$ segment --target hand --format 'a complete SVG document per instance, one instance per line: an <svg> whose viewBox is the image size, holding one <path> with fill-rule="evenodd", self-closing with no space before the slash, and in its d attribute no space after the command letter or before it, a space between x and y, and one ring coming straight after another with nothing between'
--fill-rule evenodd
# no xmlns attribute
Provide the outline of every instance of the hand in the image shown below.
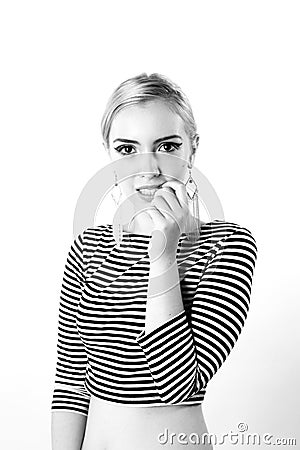
<svg viewBox="0 0 300 450"><path fill-rule="evenodd" d="M147 209L143 214L148 214L153 221L154 229L150 243L151 247L148 252L151 260L163 257L176 256L179 238L185 227L186 219L189 214L188 199L185 184L179 181L169 181L163 184L161 188L157 190L151 203L152 207Z"/></svg>

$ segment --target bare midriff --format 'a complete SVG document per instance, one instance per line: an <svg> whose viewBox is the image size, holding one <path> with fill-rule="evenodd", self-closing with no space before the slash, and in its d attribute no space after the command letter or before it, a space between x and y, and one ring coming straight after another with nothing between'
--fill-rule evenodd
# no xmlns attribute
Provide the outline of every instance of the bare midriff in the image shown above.
<svg viewBox="0 0 300 450"><path fill-rule="evenodd" d="M207 427L204 419L201 404L187 405L171 405L147 407L135 407L116 404L99 399L92 395L89 408L84 439L81 450L142 450L171 449L175 450L190 449L199 449L212 450L213 448L202 435L208 433Z"/></svg>

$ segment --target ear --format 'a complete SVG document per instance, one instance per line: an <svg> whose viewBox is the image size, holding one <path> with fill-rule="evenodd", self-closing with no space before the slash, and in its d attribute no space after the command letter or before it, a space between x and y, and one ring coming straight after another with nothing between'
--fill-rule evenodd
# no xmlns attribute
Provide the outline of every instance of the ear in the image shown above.
<svg viewBox="0 0 300 450"><path fill-rule="evenodd" d="M194 153L195 153L197 149L199 144L200 136L196 133L194 137L193 142Z"/></svg>
<svg viewBox="0 0 300 450"><path fill-rule="evenodd" d="M103 140L102 144L105 150L108 155L110 154L109 150L106 145L104 141Z"/></svg>
<svg viewBox="0 0 300 450"><path fill-rule="evenodd" d="M192 150L190 157L190 164L193 165L194 163L195 158L197 149L199 144L200 137L197 133L193 139Z"/></svg>

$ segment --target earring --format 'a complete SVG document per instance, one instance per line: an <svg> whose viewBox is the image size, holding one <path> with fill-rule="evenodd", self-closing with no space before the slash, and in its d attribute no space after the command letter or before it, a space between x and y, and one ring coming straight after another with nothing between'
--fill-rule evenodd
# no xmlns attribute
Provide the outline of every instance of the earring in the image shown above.
<svg viewBox="0 0 300 450"><path fill-rule="evenodd" d="M188 199L192 201L193 219L189 213L187 224L188 235L188 239L195 243L200 234L200 225L199 208L198 193L198 189L196 184L192 177L191 172L191 166L189 166L189 175L188 179L185 184L187 193ZM193 225L196 220L196 227ZM192 229L195 231L188 231Z"/></svg>
<svg viewBox="0 0 300 450"><path fill-rule="evenodd" d="M114 169L114 176L115 180L114 187L114 191L116 191L118 192L111 192L111 195L113 199L116 204L116 206L118 206L121 198L122 194L120 187L118 183L117 175ZM118 185L118 189L116 190L115 189Z"/></svg>
<svg viewBox="0 0 300 450"><path fill-rule="evenodd" d="M120 220L116 221L116 214L113 219L113 235L115 240L118 246L122 242L123 236L123 229ZM116 172L114 170L114 175L115 181L114 185L115 187L119 186L118 187L117 193L115 193L111 192L111 195L117 207L119 206L120 200L122 196L122 192L118 183L117 176ZM120 216L120 209L118 212L119 218Z"/></svg>

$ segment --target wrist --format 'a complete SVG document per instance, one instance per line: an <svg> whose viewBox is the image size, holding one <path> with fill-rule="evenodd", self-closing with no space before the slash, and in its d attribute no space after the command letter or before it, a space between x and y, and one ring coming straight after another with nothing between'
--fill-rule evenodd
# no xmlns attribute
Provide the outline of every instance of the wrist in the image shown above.
<svg viewBox="0 0 300 450"><path fill-rule="evenodd" d="M161 270L169 268L172 265L176 262L177 262L176 252L172 252L170 253L164 253L160 256L157 258L150 258L150 267L156 268Z"/></svg>
<svg viewBox="0 0 300 450"><path fill-rule="evenodd" d="M160 298L171 290L175 289L180 283L178 267L176 257L170 256L170 259L166 260L161 260L150 264L149 280L148 285L148 298L154 297L158 297Z"/></svg>

